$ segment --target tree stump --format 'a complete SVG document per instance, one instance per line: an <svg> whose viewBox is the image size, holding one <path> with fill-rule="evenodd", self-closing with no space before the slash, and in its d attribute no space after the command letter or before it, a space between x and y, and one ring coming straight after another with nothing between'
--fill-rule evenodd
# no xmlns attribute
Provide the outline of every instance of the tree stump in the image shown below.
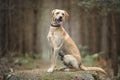
<svg viewBox="0 0 120 80"><path fill-rule="evenodd" d="M29 70L17 71L9 73L8 73L4 76L4 80L101 80L97 74L91 73L84 71L70 72L56 71L52 73L47 73L46 70L36 69L34 70Z"/></svg>

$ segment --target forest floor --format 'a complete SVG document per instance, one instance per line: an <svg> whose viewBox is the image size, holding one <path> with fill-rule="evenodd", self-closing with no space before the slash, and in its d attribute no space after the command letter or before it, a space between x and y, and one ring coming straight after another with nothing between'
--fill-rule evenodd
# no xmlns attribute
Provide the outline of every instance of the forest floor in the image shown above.
<svg viewBox="0 0 120 80"><path fill-rule="evenodd" d="M71 72L67 72L55 71L55 72L51 74L46 72L48 68L50 65L50 61L46 60L42 60L38 57L27 55L23 56L15 57L8 57L0 58L0 80L89 80L88 78L90 78L90 80L113 80L112 78L113 78L112 76L111 69L106 68L107 71L109 71L109 75L107 76L100 74L97 73L93 71L94 72L85 71ZM61 62L62 61L58 61L58 65L61 66L63 66ZM90 61L88 57L87 58L91 63L92 66L92 60ZM84 60L86 61L85 57ZM86 64L90 65L87 63L86 63ZM18 79L19 78L21 79Z"/></svg>

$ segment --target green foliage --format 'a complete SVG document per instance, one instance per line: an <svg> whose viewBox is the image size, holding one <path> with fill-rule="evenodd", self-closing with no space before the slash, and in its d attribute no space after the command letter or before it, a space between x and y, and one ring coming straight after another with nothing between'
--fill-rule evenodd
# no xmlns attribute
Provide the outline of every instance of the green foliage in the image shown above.
<svg viewBox="0 0 120 80"><path fill-rule="evenodd" d="M89 47L86 45L82 46L84 45L78 45L79 51L80 49L80 54L84 57L89 53L91 52L88 52Z"/></svg>
<svg viewBox="0 0 120 80"><path fill-rule="evenodd" d="M23 56L15 57L14 61L16 62L14 63L18 63L25 64L31 62L33 60L30 55L26 54L24 55L26 56Z"/></svg>
<svg viewBox="0 0 120 80"><path fill-rule="evenodd" d="M83 63L88 66L91 66L97 63L97 59L99 56L99 54L97 52L96 54L90 55L86 55L86 56L82 58Z"/></svg>
<svg viewBox="0 0 120 80"><path fill-rule="evenodd" d="M40 59L41 61L41 55L37 54L38 55L33 54L35 55L26 53L23 57L23 55L21 56L14 57L14 63L17 65L22 66L22 67L31 69L36 67L37 65L38 67L38 63L37 63Z"/></svg>
<svg viewBox="0 0 120 80"><path fill-rule="evenodd" d="M85 8L89 8L87 9L94 8L105 9L109 11L114 10L120 12L120 0L79 0L78 5L79 6Z"/></svg>
<svg viewBox="0 0 120 80"><path fill-rule="evenodd" d="M82 57L82 61L85 65L90 66L92 66L96 64L97 62L98 64L98 58L104 54L103 52L94 53L94 54L89 52L89 47L86 45L82 46L84 45L78 45L78 47L80 51L80 53Z"/></svg>

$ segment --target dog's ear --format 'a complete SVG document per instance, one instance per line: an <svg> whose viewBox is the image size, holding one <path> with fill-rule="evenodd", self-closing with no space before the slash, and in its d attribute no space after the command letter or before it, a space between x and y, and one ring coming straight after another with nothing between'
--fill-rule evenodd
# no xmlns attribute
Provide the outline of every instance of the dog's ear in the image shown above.
<svg viewBox="0 0 120 80"><path fill-rule="evenodd" d="M68 17L69 15L65 10L65 16Z"/></svg>
<svg viewBox="0 0 120 80"><path fill-rule="evenodd" d="M53 16L55 11L57 10L55 8L54 11L53 9L51 13L52 15Z"/></svg>

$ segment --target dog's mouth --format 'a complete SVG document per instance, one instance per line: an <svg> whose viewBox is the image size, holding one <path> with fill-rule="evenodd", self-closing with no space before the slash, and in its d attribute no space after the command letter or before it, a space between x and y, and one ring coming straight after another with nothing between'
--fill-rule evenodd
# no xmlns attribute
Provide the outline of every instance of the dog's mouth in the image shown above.
<svg viewBox="0 0 120 80"><path fill-rule="evenodd" d="M58 23L61 23L63 20L63 18L61 17L60 17L57 19L54 20Z"/></svg>
<svg viewBox="0 0 120 80"><path fill-rule="evenodd" d="M60 17L59 19L56 20L56 23L61 25L63 21Z"/></svg>
<svg viewBox="0 0 120 80"><path fill-rule="evenodd" d="M61 19L57 19L55 21L57 24L61 24L63 20Z"/></svg>
<svg viewBox="0 0 120 80"><path fill-rule="evenodd" d="M63 20L58 20L60 19L56 20L57 23L61 23L62 21Z"/></svg>

